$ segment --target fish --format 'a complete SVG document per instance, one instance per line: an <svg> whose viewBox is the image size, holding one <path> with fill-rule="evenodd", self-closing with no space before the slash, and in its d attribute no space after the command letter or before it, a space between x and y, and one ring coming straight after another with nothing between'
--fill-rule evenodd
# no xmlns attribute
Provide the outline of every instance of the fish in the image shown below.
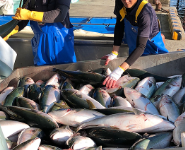
<svg viewBox="0 0 185 150"><path fill-rule="evenodd" d="M26 97L34 101L38 101L39 100L41 95L42 89L40 86L41 85L36 84L32 84L28 86L27 91L27 96Z"/></svg>
<svg viewBox="0 0 185 150"><path fill-rule="evenodd" d="M27 128L21 131L19 134L17 142L17 145L21 145L20 144L25 142L31 139L33 139L37 137L39 138L43 137L43 133L42 129L33 127L29 127L31 128Z"/></svg>
<svg viewBox="0 0 185 150"><path fill-rule="evenodd" d="M6 97L5 101L4 106L12 106L15 102L16 97L23 96L24 96L24 87L18 87L16 88Z"/></svg>
<svg viewBox="0 0 185 150"><path fill-rule="evenodd" d="M23 143L22 143L19 145L13 148L12 150L38 150L39 146L41 142L41 139L37 137L33 139L31 139L29 140Z"/></svg>
<svg viewBox="0 0 185 150"><path fill-rule="evenodd" d="M111 96L115 95L120 96L124 96L123 88L125 87L129 87L131 88L135 87L135 86L138 82L140 79L136 77L130 77L127 75L122 76L121 78L119 78L114 87L115 88L105 88L105 89Z"/></svg>
<svg viewBox="0 0 185 150"><path fill-rule="evenodd" d="M59 127L59 126L56 121L47 114L41 111L40 111L26 108L14 106L9 106L8 109L9 109L22 117L26 120L30 122L32 122L38 125L37 126L37 127L43 129L54 129Z"/></svg>
<svg viewBox="0 0 185 150"><path fill-rule="evenodd" d="M178 106L173 102L172 97L169 96L165 94L166 95L163 95L159 103L159 108L158 108L160 112L160 114L164 116L169 120L173 122L175 122L176 119L180 116L180 112Z"/></svg>
<svg viewBox="0 0 185 150"><path fill-rule="evenodd" d="M179 90L181 86L182 78L180 77L175 77L173 78L172 78L163 83L157 90L150 99L150 100L158 109L158 105L162 95L166 94L172 97L173 97L174 94Z"/></svg>
<svg viewBox="0 0 185 150"><path fill-rule="evenodd" d="M102 109L106 108L105 107L97 101L91 97L85 94L84 94L78 90L74 89L64 89L66 90L62 90L61 93L66 102L72 105L76 108L87 108L88 110L89 106L89 105L87 101L89 101L93 104L95 108Z"/></svg>
<svg viewBox="0 0 185 150"><path fill-rule="evenodd" d="M98 145L100 145L104 147L129 147L133 145L136 141L142 138L143 137L139 134L134 132L122 131L113 127L94 127L85 130L87 135L85 135L89 137Z"/></svg>
<svg viewBox="0 0 185 150"><path fill-rule="evenodd" d="M185 147L185 132L182 132L181 135L181 143L182 147Z"/></svg>
<svg viewBox="0 0 185 150"><path fill-rule="evenodd" d="M127 108L129 107L132 108L132 106L128 101L127 99L120 96L118 96L114 95L113 98L112 106L114 107Z"/></svg>
<svg viewBox="0 0 185 150"><path fill-rule="evenodd" d="M141 80L147 77L154 77L156 81L156 82L167 81L169 79L171 79L166 77L156 75L152 73L150 73L144 70L140 69L133 68L131 69L127 69L124 73L124 74L128 74L133 77L137 77L141 79L139 80Z"/></svg>
<svg viewBox="0 0 185 150"><path fill-rule="evenodd" d="M149 99L150 99L150 98L153 94L155 92L156 86L156 82L154 77L147 77L143 79L137 84L136 88L135 86L135 90L136 90L144 95Z"/></svg>
<svg viewBox="0 0 185 150"><path fill-rule="evenodd" d="M13 87L8 87L4 89L0 94L0 104L3 105L4 105L5 100L8 95L16 88Z"/></svg>
<svg viewBox="0 0 185 150"><path fill-rule="evenodd" d="M96 145L96 144L92 139L88 137L78 136L74 136L70 138L69 138L66 143L71 149L76 150L81 150L85 148L91 147L95 147Z"/></svg>
<svg viewBox="0 0 185 150"><path fill-rule="evenodd" d="M61 109L54 111L48 113L49 117L50 116L57 122L64 125L70 125L68 126L78 127L80 124L91 121L95 119L100 118L104 116L105 116L105 115L101 113L94 110L82 109L74 109L70 108L72 109Z"/></svg>
<svg viewBox="0 0 185 150"><path fill-rule="evenodd" d="M52 85L59 88L60 84L61 84L60 79L61 81L61 78L59 74L55 74L46 82L45 86L50 85Z"/></svg>
<svg viewBox="0 0 185 150"><path fill-rule="evenodd" d="M81 83L85 83L93 85L102 85L102 84L106 77L104 75L97 73L88 72L74 71L70 71L62 70L54 68L53 67L53 72L59 73L58 74L70 79L72 79L76 81Z"/></svg>
<svg viewBox="0 0 185 150"><path fill-rule="evenodd" d="M180 89L178 89L180 90L176 92L173 96L174 97L172 97L174 102L179 106L183 105L182 104L181 99L182 101L182 99L185 94L185 87Z"/></svg>
<svg viewBox="0 0 185 150"><path fill-rule="evenodd" d="M176 119L174 125L175 123L175 129L173 131L173 140L175 145L180 146L181 142L181 133L184 132L185 132L185 125L184 127L185 121L185 112L183 113Z"/></svg>
<svg viewBox="0 0 185 150"><path fill-rule="evenodd" d="M6 138L7 138L18 133L22 131L23 129L31 127L27 124L22 122L21 122L13 120L0 120L0 125L3 133L5 137Z"/></svg>
<svg viewBox="0 0 185 150"><path fill-rule="evenodd" d="M70 126L62 126L62 127L55 129L50 133L50 138L55 144L60 146L65 145L66 141L71 137L73 136L73 131L68 127Z"/></svg>
<svg viewBox="0 0 185 150"><path fill-rule="evenodd" d="M47 85L43 91L42 92L40 99L40 106L41 110L45 113L48 113L50 109L51 109L54 104L55 103L59 101L60 99L60 90L56 87L52 85Z"/></svg>
<svg viewBox="0 0 185 150"><path fill-rule="evenodd" d="M61 87L61 91L63 89L74 89L74 88L71 81L68 79L66 79L62 85Z"/></svg>
<svg viewBox="0 0 185 150"><path fill-rule="evenodd" d="M0 111L0 120L8 120L9 118L8 113L7 115L4 111Z"/></svg>
<svg viewBox="0 0 185 150"><path fill-rule="evenodd" d="M148 133L155 133L165 131L169 131L174 129L175 128L174 124L156 115L154 115L147 113L142 113L138 115L136 115L133 113L117 113L119 114L114 114L102 117L98 119L95 119L91 121L81 124L77 129L77 131L84 129L95 127L111 127L124 131L134 132L143 133L147 132Z"/></svg>
<svg viewBox="0 0 185 150"><path fill-rule="evenodd" d="M109 94L108 94L106 90L104 90L101 88L96 88L94 91L93 96L92 97L105 107L107 108L110 107L111 102L111 98Z"/></svg>
<svg viewBox="0 0 185 150"><path fill-rule="evenodd" d="M16 102L17 106L28 108L33 109L40 110L40 105L38 104L34 101L28 98L22 97L16 97Z"/></svg>
<svg viewBox="0 0 185 150"><path fill-rule="evenodd" d="M64 109L68 108L66 109L70 108L65 101L62 100L57 103L54 103L54 104L50 110L49 112L50 112L57 110L65 108Z"/></svg>
<svg viewBox="0 0 185 150"><path fill-rule="evenodd" d="M134 89L133 89L126 87L125 86L124 91L125 95L127 99L132 106L132 107L140 109L150 113L153 114L159 115L159 113L157 109L154 105L146 96Z"/></svg>
<svg viewBox="0 0 185 150"><path fill-rule="evenodd" d="M60 148L55 146L43 144L39 146L38 150L63 150Z"/></svg>
<svg viewBox="0 0 185 150"><path fill-rule="evenodd" d="M87 85L83 85L79 90L81 92L89 96L92 96L92 94L95 88L91 85L89 84L85 84Z"/></svg>
<svg viewBox="0 0 185 150"><path fill-rule="evenodd" d="M148 138L144 138L140 140L139 140L135 143L134 144L130 149L130 150L145 149L161 149L165 148L169 146L172 138L172 132L160 132L162 133L158 133L150 135Z"/></svg>

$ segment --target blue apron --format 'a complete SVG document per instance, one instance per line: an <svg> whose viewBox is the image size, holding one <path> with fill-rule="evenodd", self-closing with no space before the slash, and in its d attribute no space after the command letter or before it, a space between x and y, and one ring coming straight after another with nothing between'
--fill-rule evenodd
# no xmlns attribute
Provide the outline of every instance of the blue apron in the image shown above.
<svg viewBox="0 0 185 150"><path fill-rule="evenodd" d="M124 43L128 44L129 48L129 56L136 48L137 39L138 31L138 27L136 26L131 25L129 21L125 18L126 12L126 8L124 7L120 10L120 14L122 17L121 22L124 18L124 23L125 29L124 27L125 35L124 40L123 38ZM146 47L143 54L141 55L144 56L144 55L157 54L168 53L168 51L165 47L164 43L162 39L161 33L159 30L159 32L156 36L151 39L148 40L146 46ZM137 23L137 18L138 16L145 4L149 3L148 2L143 0L138 8L138 9L136 13L136 20L135 20Z"/></svg>
<svg viewBox="0 0 185 150"><path fill-rule="evenodd" d="M141 55L144 56L144 55L157 54L168 53L168 50L166 49L162 39L161 33L159 30L159 32L156 36L151 39L148 40L146 46L146 47L143 54ZM129 56L136 48L137 39L138 31L138 27L136 26L132 26L129 21L125 18L124 20L125 30L125 43L127 43L129 47Z"/></svg>
<svg viewBox="0 0 185 150"><path fill-rule="evenodd" d="M30 21L30 24L34 33L34 36L31 41L34 59L34 65L40 66L43 65L52 65L57 64L72 63L76 62L76 57L74 49L74 39L73 28L66 29L62 24L63 23L47 23L43 25L39 25L39 23L34 21Z"/></svg>

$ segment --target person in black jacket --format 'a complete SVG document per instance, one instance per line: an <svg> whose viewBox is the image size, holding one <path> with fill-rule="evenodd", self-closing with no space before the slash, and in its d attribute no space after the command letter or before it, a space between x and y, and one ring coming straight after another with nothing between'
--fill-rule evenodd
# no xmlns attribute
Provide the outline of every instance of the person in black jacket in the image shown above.
<svg viewBox="0 0 185 150"><path fill-rule="evenodd" d="M31 41L34 58L34 65L47 65L67 63L71 63L76 62L76 57L74 49L74 41L73 26L70 21L69 16L69 9L71 0L30 0L26 8L18 8L14 17L11 18L18 20L21 20L15 28L9 35L4 38L6 40L12 35L23 29L27 25L30 19L30 24L32 29L34 33L34 36ZM27 2L24 0L24 4Z"/></svg>
<svg viewBox="0 0 185 150"><path fill-rule="evenodd" d="M117 58L118 53L122 40L129 46L129 57L117 68L105 79L103 83L107 88L111 88L115 86L116 82L121 76L123 72L127 69L142 55L159 54L163 53L167 53L169 51L165 48L164 41L165 37L161 34L158 20L155 12L151 5L148 1L142 0L115 0L115 8L114 13L116 16L116 23L114 33L114 43L112 53L108 54L101 58L106 60L105 65L106 65L112 60L116 58Z"/></svg>

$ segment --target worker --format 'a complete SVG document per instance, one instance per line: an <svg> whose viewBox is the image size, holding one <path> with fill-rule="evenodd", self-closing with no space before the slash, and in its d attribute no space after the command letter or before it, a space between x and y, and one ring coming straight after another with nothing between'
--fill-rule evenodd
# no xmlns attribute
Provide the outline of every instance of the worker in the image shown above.
<svg viewBox="0 0 185 150"><path fill-rule="evenodd" d="M0 15L13 15L14 13L14 5L13 0L0 0Z"/></svg>
<svg viewBox="0 0 185 150"><path fill-rule="evenodd" d="M72 0L30 0L28 4L25 8L17 8L16 14L12 18L17 20L21 20L12 32L4 38L6 40L12 35L23 29L27 25L30 19L30 25L34 33L34 36L31 41L34 59L34 65L39 66L44 65L48 65L68 63L72 63L76 62L76 57L74 49L74 39L73 26L70 21L69 16L69 9L71 1ZM27 2L24 0L23 3L24 4Z"/></svg>
<svg viewBox="0 0 185 150"><path fill-rule="evenodd" d="M112 53L108 54L101 58L106 60L105 65L106 65L112 60L116 58L117 58L118 53L122 40L122 38L127 45L128 43L129 51L129 55L128 57L119 67L112 71L112 73L103 81L103 85L106 85L107 88L112 88L115 86L116 82L121 76L125 70L129 68L141 55L159 54L164 53L168 53L168 51L165 47L164 43L165 41L165 37L161 33L157 17L155 12L151 5L148 1L142 0L115 0L115 6L114 13L116 16L116 23L114 31L114 42L113 46Z"/></svg>

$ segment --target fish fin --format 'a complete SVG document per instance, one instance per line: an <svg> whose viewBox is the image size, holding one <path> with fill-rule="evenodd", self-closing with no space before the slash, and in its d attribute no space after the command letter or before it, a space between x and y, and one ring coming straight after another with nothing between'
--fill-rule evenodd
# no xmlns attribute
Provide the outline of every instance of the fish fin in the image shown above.
<svg viewBox="0 0 185 150"><path fill-rule="evenodd" d="M89 106L89 109L96 109L96 108L93 103L89 100L86 100Z"/></svg>
<svg viewBox="0 0 185 150"><path fill-rule="evenodd" d="M146 112L140 109L134 108L132 108L134 113L136 114L134 115L138 115L143 114Z"/></svg>

